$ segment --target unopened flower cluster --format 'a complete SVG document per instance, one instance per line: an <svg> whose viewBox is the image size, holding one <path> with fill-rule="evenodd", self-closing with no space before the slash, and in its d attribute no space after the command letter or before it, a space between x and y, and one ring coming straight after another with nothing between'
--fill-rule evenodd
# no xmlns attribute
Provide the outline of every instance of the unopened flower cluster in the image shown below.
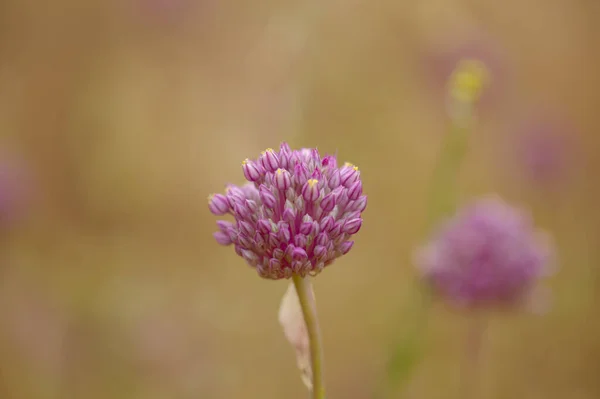
<svg viewBox="0 0 600 399"><path fill-rule="evenodd" d="M244 176L249 182L242 186L228 185L225 194L216 194L209 197L209 208L214 215L234 215L235 223L222 220L217 222L219 229L213 236L222 245L234 245L236 253L245 259L249 265L255 268L260 276L269 279L278 279L318 274L336 259L350 251L354 243L350 238L361 229L362 221L361 214L367 206L367 198L362 193L362 185L358 168L347 163L338 168L336 156L320 156L316 149L291 150L287 143L282 143L279 152L269 148L255 160L246 159L242 164Z"/></svg>
<svg viewBox="0 0 600 399"><path fill-rule="evenodd" d="M528 300L535 282L540 278L548 274L551 257L550 247L542 234L535 231L529 216L494 197L489 197L477 201L462 210L442 228L430 244L420 251L417 260L425 279L432 285L434 292L456 304L467 306L517 305Z"/></svg>

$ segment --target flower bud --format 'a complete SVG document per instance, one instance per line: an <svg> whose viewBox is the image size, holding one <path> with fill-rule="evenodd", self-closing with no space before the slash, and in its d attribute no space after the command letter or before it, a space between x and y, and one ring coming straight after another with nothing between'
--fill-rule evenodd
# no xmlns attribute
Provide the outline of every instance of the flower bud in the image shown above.
<svg viewBox="0 0 600 399"><path fill-rule="evenodd" d="M243 172L246 179L251 182L257 182L260 178L264 176L264 168L260 165L253 161L247 159L242 162Z"/></svg>
<svg viewBox="0 0 600 399"><path fill-rule="evenodd" d="M259 188L259 192L260 198L264 205L269 208L275 208L277 204L276 198L273 194L265 185L261 185Z"/></svg>
<svg viewBox="0 0 600 399"><path fill-rule="evenodd" d="M309 179L304 185L302 189L302 195L305 201L310 202L315 202L319 197L318 180L314 179Z"/></svg>
<svg viewBox="0 0 600 399"><path fill-rule="evenodd" d="M224 195L220 194L215 194L210 196L209 197L209 208L212 213L218 216L223 215L229 212L231 208L230 209L229 203L227 199Z"/></svg>
<svg viewBox="0 0 600 399"><path fill-rule="evenodd" d="M285 191L291 186L291 175L287 170L281 169L277 169L274 176L274 183L276 187L280 190Z"/></svg>
<svg viewBox="0 0 600 399"><path fill-rule="evenodd" d="M265 170L269 172L275 172L279 167L279 158L273 149L269 148L261 153L260 161Z"/></svg>

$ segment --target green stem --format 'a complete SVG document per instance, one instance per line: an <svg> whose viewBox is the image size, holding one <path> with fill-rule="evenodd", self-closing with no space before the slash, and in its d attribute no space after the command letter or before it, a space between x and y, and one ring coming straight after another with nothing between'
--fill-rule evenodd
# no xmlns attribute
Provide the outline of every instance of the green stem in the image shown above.
<svg viewBox="0 0 600 399"><path fill-rule="evenodd" d="M307 328L310 348L312 375L312 399L325 399L325 391L323 373L323 355L322 342L318 320L316 309L316 304L312 292L310 283L307 278L303 278L295 275L292 278L299 300Z"/></svg>
<svg viewBox="0 0 600 399"><path fill-rule="evenodd" d="M480 379L482 366L483 349L486 327L486 321L483 315L475 313L469 322L464 351L465 351L465 360L463 366L461 375L462 395L463 399L473 399L478 397L478 392L480 385Z"/></svg>
<svg viewBox="0 0 600 399"><path fill-rule="evenodd" d="M429 235L437 223L454 212L458 202L457 178L468 148L468 140L472 122L471 108L465 108L458 118L452 118L449 132L444 136L438 159L434 168L430 188L427 199L427 218L425 235ZM419 300L415 302L416 308L413 314L406 316L414 319L413 326L403 338L394 345L387 368L387 378L384 385L375 393L375 398L381 398L389 396L398 391L404 391L406 385L423 354L423 336L427 328L427 317L432 297L427 287L423 287L419 292Z"/></svg>
<svg viewBox="0 0 600 399"><path fill-rule="evenodd" d="M426 227L428 230L425 234L430 234L430 229L442 218L453 212L455 209L458 201L457 194L457 183L456 181L459 171L468 148L468 141L469 127L453 122L450 131L444 138L440 154L433 172L431 188L428 198L429 201L427 210L428 220Z"/></svg>

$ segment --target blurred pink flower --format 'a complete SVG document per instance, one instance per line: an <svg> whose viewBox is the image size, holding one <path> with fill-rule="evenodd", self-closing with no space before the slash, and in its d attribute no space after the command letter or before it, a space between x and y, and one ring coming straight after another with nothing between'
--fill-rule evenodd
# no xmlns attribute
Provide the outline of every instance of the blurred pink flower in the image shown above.
<svg viewBox="0 0 600 399"><path fill-rule="evenodd" d="M428 243L417 252L417 265L426 281L432 286L434 292L451 303L465 308L484 307L504 307L508 308L530 302L534 293L535 283L540 279L553 273L555 256L554 249L547 234L537 229L529 215L520 209L514 207L495 196L488 196L474 201L460 209L452 218L445 222Z"/></svg>
<svg viewBox="0 0 600 399"><path fill-rule="evenodd" d="M567 121L549 113L545 113L528 117L517 130L516 154L519 167L529 181L549 189L551 185L562 182L567 178L576 161L575 156L574 136L575 130Z"/></svg>

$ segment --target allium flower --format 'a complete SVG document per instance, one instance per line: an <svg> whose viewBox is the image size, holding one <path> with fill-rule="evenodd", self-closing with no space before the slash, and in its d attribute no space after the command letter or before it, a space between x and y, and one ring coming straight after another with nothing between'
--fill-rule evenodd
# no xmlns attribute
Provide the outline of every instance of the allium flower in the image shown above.
<svg viewBox="0 0 600 399"><path fill-rule="evenodd" d="M548 274L551 255L550 247L540 239L542 235L534 230L531 220L523 213L513 208L499 199L490 197L475 202L461 211L444 226L427 246L419 251L417 259L418 265L426 280L430 283L437 294L453 303L463 306L473 306L516 305L529 299L534 283L541 277Z"/></svg>
<svg viewBox="0 0 600 399"><path fill-rule="evenodd" d="M316 275L337 258L349 252L354 242L349 239L361 229L362 221L361 214L367 206L367 197L362 194L362 185L358 168L348 163L338 168L335 156L321 157L316 149L291 150L287 143L282 143L279 152L269 148L255 160L246 159L242 165L244 175L249 182L242 186L228 185L225 194L214 194L209 197L209 208L214 215L232 214L236 222L221 221L216 222L220 230L213 234L217 242L223 245L234 245L236 253L244 258L250 266L255 267L261 277L272 279L290 278L294 275Z"/></svg>
<svg viewBox="0 0 600 399"><path fill-rule="evenodd" d="M519 164L526 177L536 184L549 187L554 183L559 183L565 179L577 161L574 157L575 147L574 143L575 129L565 120L549 116L533 117L526 121L518 132L520 136L517 140L517 154L520 155Z"/></svg>

